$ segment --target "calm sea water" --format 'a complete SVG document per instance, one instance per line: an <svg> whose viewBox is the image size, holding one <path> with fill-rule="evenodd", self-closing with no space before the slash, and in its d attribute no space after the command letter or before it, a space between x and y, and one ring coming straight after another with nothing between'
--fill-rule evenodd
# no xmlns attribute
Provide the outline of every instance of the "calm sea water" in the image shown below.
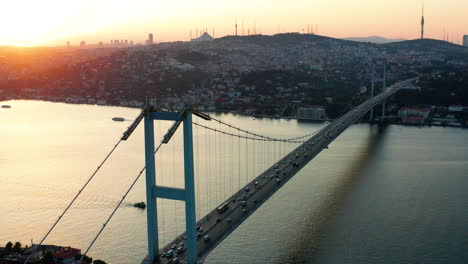
<svg viewBox="0 0 468 264"><path fill-rule="evenodd" d="M468 182L468 132L462 129L433 127L429 128L390 126L378 133L376 128L363 123L351 127L280 190L206 258L207 264L263 263L467 263L466 246ZM83 183L116 142L131 121L115 122L110 119L116 116L132 119L139 113L139 109L26 101L10 101L11 109L0 109L0 244L18 240L25 244L39 241ZM202 216L226 197L294 147L290 144L270 146L264 143L229 138L194 126L194 146L198 218ZM123 143L47 240L46 244L70 245L84 250L144 164L143 128L139 127L128 141ZM132 207L131 203L145 200L143 175L89 254L114 264L139 263L146 253L146 216L144 211ZM287 137L306 134L323 127L322 123L303 123L291 120L255 119L230 115L217 115L219 119L255 132ZM181 133L177 133L170 144L164 146L157 156L157 181L160 185L183 187ZM165 200L158 203L161 244L167 243L184 229L183 203ZM170 122L157 122L155 130L157 139L165 133ZM214 128L223 128L214 122L203 122ZM224 131L237 134L232 128Z"/></svg>

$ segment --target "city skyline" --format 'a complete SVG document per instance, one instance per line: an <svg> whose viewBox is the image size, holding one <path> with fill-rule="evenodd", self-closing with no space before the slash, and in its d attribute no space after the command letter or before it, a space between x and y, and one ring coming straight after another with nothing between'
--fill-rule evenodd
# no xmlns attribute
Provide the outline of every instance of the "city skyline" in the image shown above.
<svg viewBox="0 0 468 264"><path fill-rule="evenodd" d="M58 45L62 46L68 41L73 44L83 40L90 43L108 42L112 39L127 39L144 44L149 33L154 33L154 42L179 41L186 41L190 39L190 35L205 28L211 35L213 30L217 36L234 35L236 22L238 35L259 34L271 35L276 33L295 32L303 33L312 32L324 35L336 38L378 36L393 38L415 39L420 37L422 0L405 1L401 0L385 1L358 0L354 1L333 0L329 1L319 0L313 1L297 0L286 3L266 0L248 1L242 0L221 5L212 0L194 1L181 0L169 3L161 3L144 0L133 2L103 0L98 3L88 0L70 4L55 0L37 1L24 0L20 2L8 2L3 4L4 15L0 18L0 23L6 26L0 28L0 45L33 46L37 45L54 46ZM468 25L468 20L462 11L468 10L468 2L459 0L450 0L443 3L433 0L425 0L424 5L424 38L445 39L447 33L449 42L460 43Z"/></svg>

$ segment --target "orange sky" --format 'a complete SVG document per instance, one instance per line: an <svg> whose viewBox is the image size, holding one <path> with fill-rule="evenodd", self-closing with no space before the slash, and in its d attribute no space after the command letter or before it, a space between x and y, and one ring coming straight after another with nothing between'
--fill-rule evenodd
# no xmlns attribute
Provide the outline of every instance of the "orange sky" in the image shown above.
<svg viewBox="0 0 468 264"><path fill-rule="evenodd" d="M182 0L165 1L161 0L86 0L74 1L52 0L4 0L1 5L2 13L0 17L0 45L63 45L68 40L75 45L83 39L88 43L107 42L111 39L125 39L143 42L149 32L154 33L156 41L188 40L191 29L194 36L197 29L208 28L210 35L214 27L215 37L234 34L234 24L237 17L238 33L242 34L242 23L245 35L249 29L252 34L256 24L257 33L270 34L281 32L307 32L307 24L318 24L318 34L336 37L363 36L377 35L392 38L402 38L411 39L419 37L420 31L421 0L242 0L230 1L200 0L196 1ZM425 37L442 39L445 26L451 42L458 42L464 34L468 34L468 0L425 0Z"/></svg>

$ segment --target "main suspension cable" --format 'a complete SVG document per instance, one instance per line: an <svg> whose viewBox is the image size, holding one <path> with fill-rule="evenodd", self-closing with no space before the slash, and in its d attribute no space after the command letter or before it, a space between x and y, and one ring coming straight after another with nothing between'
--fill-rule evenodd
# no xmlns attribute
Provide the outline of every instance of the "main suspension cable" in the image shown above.
<svg viewBox="0 0 468 264"><path fill-rule="evenodd" d="M309 134L308 134L301 136L290 138L286 138L284 139L271 137L258 134L232 125L223 121L210 116L211 119L217 122L226 126L231 127L245 133L250 135L256 137L269 140L270 141L294 141L300 139L309 137L319 132L317 131L315 131ZM208 116L206 113L204 114Z"/></svg>
<svg viewBox="0 0 468 264"><path fill-rule="evenodd" d="M270 138L271 139L251 137L239 135L232 133L213 128L194 122L193 123L194 125L199 126L212 131L223 134L235 137L238 137L251 140L262 141L277 141L288 142L299 143L303 143L306 141L291 141L282 139L278 139ZM231 126L231 127L236 129L241 132L248 134L247 132L243 131L243 130L233 126ZM316 133L321 130L317 130L319 131L315 131L314 133Z"/></svg>
<svg viewBox="0 0 468 264"><path fill-rule="evenodd" d="M145 164L125 193L116 206L97 234L81 257L78 263L79 264L81 264L85 256L89 251L101 234L102 232L105 228L125 199L138 180L142 174L146 169L148 165L151 161L154 161L154 157L161 147L163 143L163 141L161 141L158 146L155 150L150 158Z"/></svg>
<svg viewBox="0 0 468 264"><path fill-rule="evenodd" d="M68 205L61 214L48 231L41 240L39 244L34 246L35 247L32 252L25 261L24 264L27 264L30 260L32 256L34 256L37 251L41 246L45 240L57 225L63 217L71 207L80 195L82 192L88 185L107 160L123 140L121 137L119 140L114 146L95 170L80 189L79 190L78 192Z"/></svg>

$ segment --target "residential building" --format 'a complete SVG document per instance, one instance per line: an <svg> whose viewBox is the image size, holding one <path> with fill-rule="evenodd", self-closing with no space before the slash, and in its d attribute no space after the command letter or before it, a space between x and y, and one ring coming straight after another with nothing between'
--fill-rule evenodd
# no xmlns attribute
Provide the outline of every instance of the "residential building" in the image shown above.
<svg viewBox="0 0 468 264"><path fill-rule="evenodd" d="M403 107L398 111L398 115L401 119L402 123L407 124L418 125L422 125L425 123L431 112L431 108L415 108Z"/></svg>

